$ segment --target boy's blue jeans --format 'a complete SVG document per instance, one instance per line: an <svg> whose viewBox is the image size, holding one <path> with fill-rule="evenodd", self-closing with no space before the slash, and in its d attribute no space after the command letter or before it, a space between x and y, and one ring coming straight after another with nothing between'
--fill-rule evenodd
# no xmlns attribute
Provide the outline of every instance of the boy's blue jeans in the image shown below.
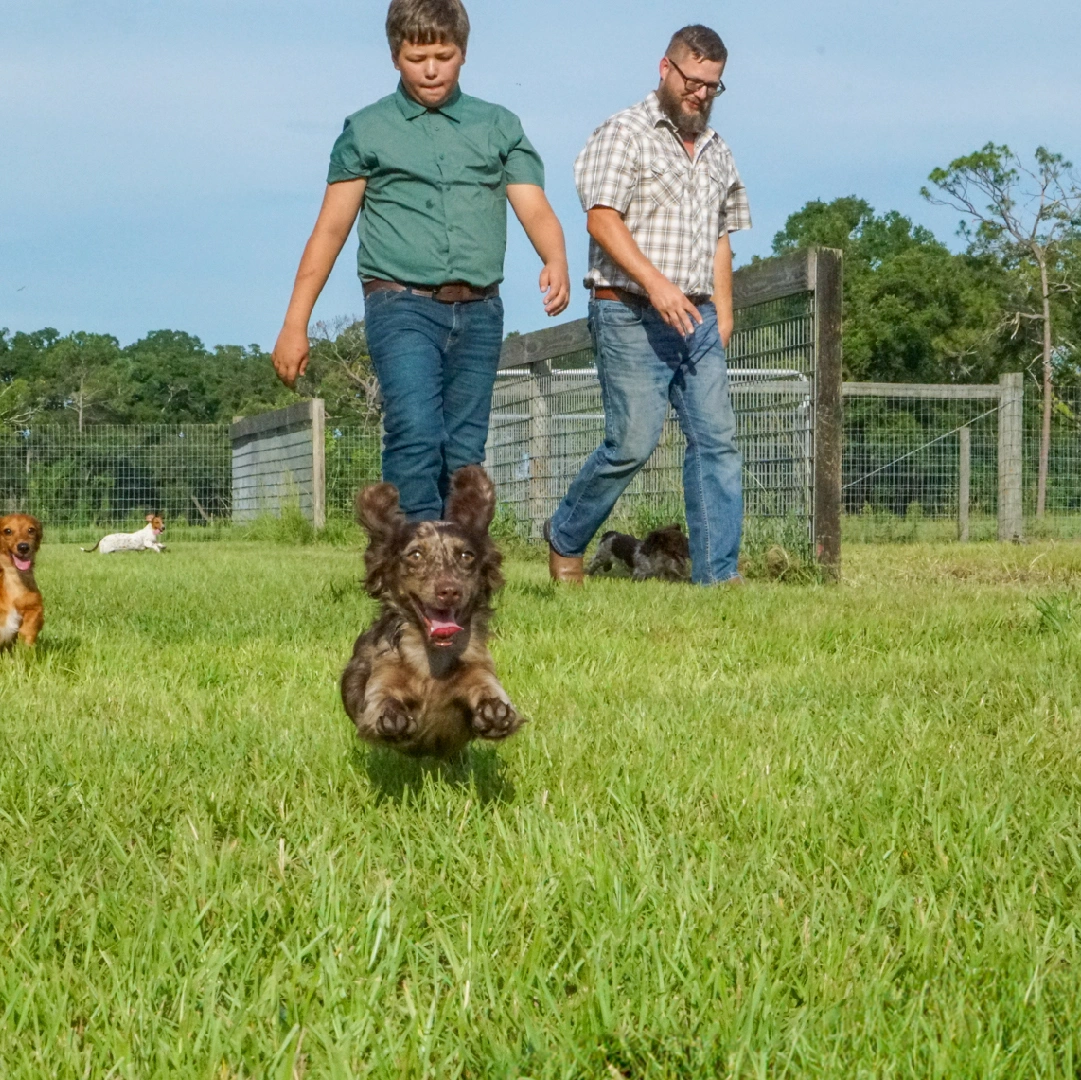
<svg viewBox="0 0 1081 1080"><path fill-rule="evenodd" d="M725 354L719 338L715 305L700 306L704 321L688 339L665 324L654 307L597 299L590 304L589 319L605 415L605 439L586 462L550 521L550 543L563 556L581 555L634 475L643 467L660 439L669 401L674 407L686 439L683 482L694 582L706 585L735 577L742 525L741 456L735 443L736 423L729 395Z"/></svg>
<svg viewBox="0 0 1081 1080"><path fill-rule="evenodd" d="M452 473L462 466L483 463L492 394L503 338L503 305L498 297L466 303L445 304L410 292L374 291L365 301L366 338L383 397L384 441L382 459L382 478L398 487L403 512L411 520L439 520L442 515Z"/></svg>

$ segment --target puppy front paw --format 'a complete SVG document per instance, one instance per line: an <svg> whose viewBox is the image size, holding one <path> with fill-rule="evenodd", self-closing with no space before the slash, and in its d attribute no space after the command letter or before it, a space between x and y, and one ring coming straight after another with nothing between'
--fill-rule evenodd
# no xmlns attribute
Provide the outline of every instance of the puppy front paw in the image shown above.
<svg viewBox="0 0 1081 1080"><path fill-rule="evenodd" d="M503 739L517 731L524 721L511 704L498 698L483 698L474 709L471 720L472 729L479 737L494 740Z"/></svg>
<svg viewBox="0 0 1081 1080"><path fill-rule="evenodd" d="M380 737L391 742L397 742L408 738L416 733L418 725L416 720L409 712L404 704L394 699L388 699L383 705L382 710L376 720L375 727Z"/></svg>

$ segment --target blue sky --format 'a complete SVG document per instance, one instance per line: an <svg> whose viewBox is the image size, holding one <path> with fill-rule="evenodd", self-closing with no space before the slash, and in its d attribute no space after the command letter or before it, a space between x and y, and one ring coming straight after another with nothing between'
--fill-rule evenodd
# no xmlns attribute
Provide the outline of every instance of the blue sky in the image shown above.
<svg viewBox="0 0 1081 1080"><path fill-rule="evenodd" d="M345 116L395 86L382 30L386 2L243 0L0 0L0 325L24 331L49 326L114 333L125 344L159 327L188 330L208 343L273 345L299 256L318 209L330 148ZM995 139L1027 154L1042 143L1081 163L1081 25L1076 0L947 0L724 3L467 0L474 30L462 87L517 111L547 165L549 195L565 227L575 285L585 270L584 219L573 190L572 160L592 129L609 114L638 100L656 84L656 64L671 31L689 21L715 26L728 45L727 92L714 109L714 123L733 149L750 196L756 228L735 240L737 263L768 252L773 234L806 200L858 193L880 210L898 209L950 239L957 223L951 212L925 205L917 194L930 169ZM532 330L546 323L535 289L539 263L512 221L504 291L508 330ZM317 307L317 319L363 312L351 240ZM566 318L585 314L585 293L578 287Z"/></svg>

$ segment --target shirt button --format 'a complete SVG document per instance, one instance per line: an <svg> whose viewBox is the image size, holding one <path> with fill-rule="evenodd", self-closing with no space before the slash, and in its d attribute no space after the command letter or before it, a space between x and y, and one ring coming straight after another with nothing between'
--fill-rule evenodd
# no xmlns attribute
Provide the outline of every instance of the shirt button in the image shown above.
<svg viewBox="0 0 1081 1080"><path fill-rule="evenodd" d="M439 152L438 158L440 161L444 160L445 156L445 154L441 152L440 154Z"/></svg>
<svg viewBox="0 0 1081 1080"><path fill-rule="evenodd" d="M426 201L426 207L431 210L434 206L434 201L430 199Z"/></svg>

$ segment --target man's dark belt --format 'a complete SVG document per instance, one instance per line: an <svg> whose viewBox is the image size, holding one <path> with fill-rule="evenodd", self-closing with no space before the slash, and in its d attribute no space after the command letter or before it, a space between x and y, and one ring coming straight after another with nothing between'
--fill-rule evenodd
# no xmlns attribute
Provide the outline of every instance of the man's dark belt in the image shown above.
<svg viewBox="0 0 1081 1080"><path fill-rule="evenodd" d="M648 306L649 302L647 297L621 288L595 287L591 290L593 299L602 300L616 301L635 306ZM692 304L697 307L709 302L711 298L709 294L687 295Z"/></svg>
<svg viewBox="0 0 1081 1080"><path fill-rule="evenodd" d="M499 285L495 284L482 288L477 288L466 283L452 282L439 285L423 285L405 284L389 280L371 279L363 282L363 292L366 297L376 292L389 291L399 292L406 291L444 303L464 303L484 300L499 295Z"/></svg>

